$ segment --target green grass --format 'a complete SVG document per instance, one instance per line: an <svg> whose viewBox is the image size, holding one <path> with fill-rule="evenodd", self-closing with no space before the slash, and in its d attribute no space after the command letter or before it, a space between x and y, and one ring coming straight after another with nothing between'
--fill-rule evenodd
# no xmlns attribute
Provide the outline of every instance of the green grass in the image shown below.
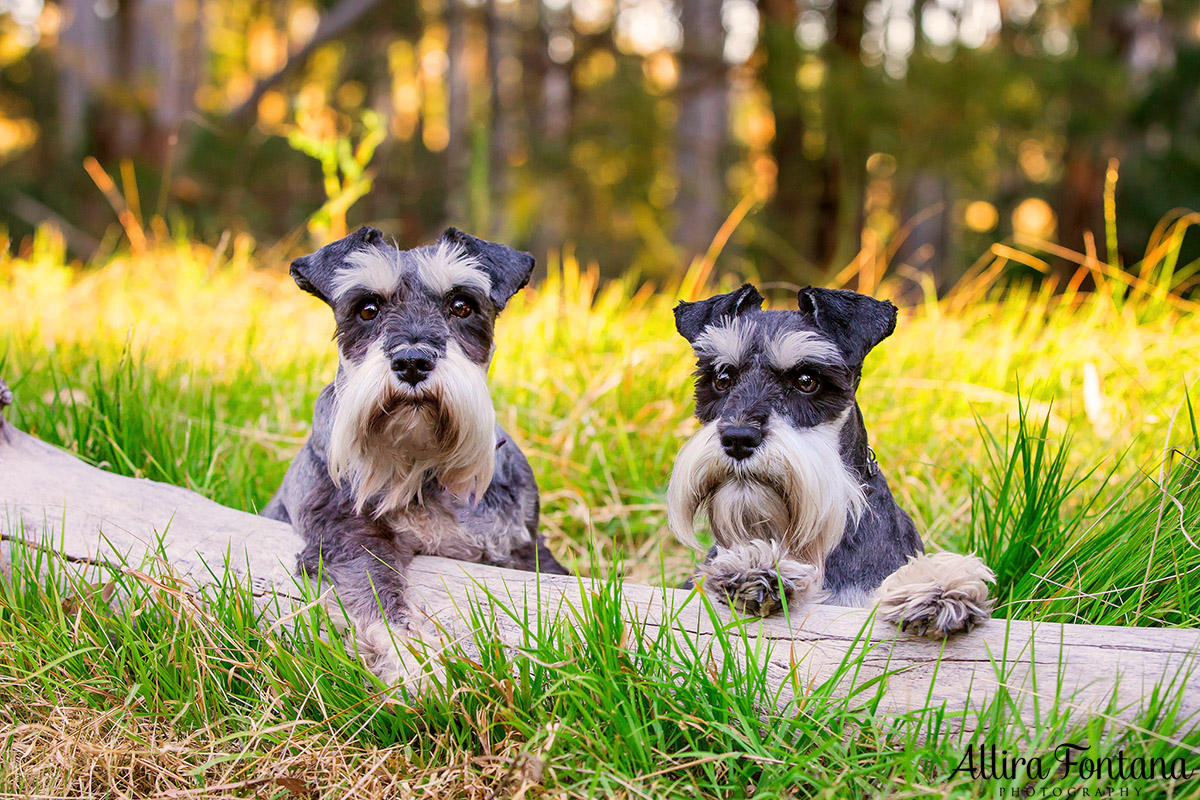
<svg viewBox="0 0 1200 800"><path fill-rule="evenodd" d="M1062 741L1086 741L1098 752L1185 758L1200 769L1200 738L1171 713L1170 692L1134 726L1049 707L1035 728L1015 726L1005 697L982 710L991 732L964 736L936 709L896 721L872 714L876 685L839 700L826 685L779 709L755 661L730 660L716 671L678 642L622 621L617 600L622 580L675 583L694 561L666 532L664 492L674 453L690 431L690 357L669 312L676 299L696 296L703 267L657 291L624 280L600 285L594 272L567 261L503 314L492 380L500 417L530 457L543 492L544 528L553 551L577 570L602 580L572 627L531 619L519 652L495 646L482 608L477 640L450 655L448 685L418 699L388 700L315 611L294 628L263 635L249 594L228 582L195 606L155 567L73 581L64 565L18 551L0 600L0 765L3 791L18 795L148 796L161 792L277 796L319 786L324 796L403 796L404 791L463 797L613 794L627 797L991 796L1024 782L978 782L952 771L975 739L1024 752L1045 752ZM1001 615L1086 623L1200 626L1200 450L1192 406L1200 365L1200 316L1152 263L1134 291L1096 275L1097 291L1065 294L979 280L903 312L898 332L869 359L860 398L878 456L901 503L914 514L929 546L976 550L997 569ZM335 369L329 314L244 241L222 254L181 239L80 270L66 266L54 238L44 234L24 257L0 256L0 370L17 394L13 422L103 468L184 485L231 506L253 511L267 500L306 434L313 398ZM1148 797L1198 796L1196 784L1136 786ZM1098 788L1097 782L1045 780L1047 788Z"/></svg>
<svg viewBox="0 0 1200 800"><path fill-rule="evenodd" d="M963 734L956 719L935 708L895 720L874 713L882 683L862 680L848 697L832 688L855 675L861 653L848 659L839 674L801 694L801 702L780 704L756 659L729 658L717 667L665 627L651 630L626 621L617 578L599 582L566 624L546 618L520 619L523 647L509 651L491 633L502 609L474 607L474 639L446 653L446 681L416 698L390 696L343 648L319 606L281 630L265 635L250 592L227 580L193 601L155 561L121 571L96 570L85 577L38 552L16 550L11 581L0 594L0 634L5 642L0 714L5 735L0 771L6 792L20 796L169 796L173 792L285 797L319 788L321 796L391 797L426 790L437 796L533 796L720 797L993 796L999 789L1096 790L1112 783L1078 777L980 781L955 770L970 744L1051 757L1062 742L1086 742L1090 755L1195 760L1200 738L1174 711L1182 685L1173 684L1132 724L1077 718L1065 708L1046 708L1032 729L1015 726L1011 701L1002 694L980 711L990 733ZM1159 781L1133 785L1146 797L1194 797L1195 783ZM741 632L716 626L720 648L755 647Z"/></svg>

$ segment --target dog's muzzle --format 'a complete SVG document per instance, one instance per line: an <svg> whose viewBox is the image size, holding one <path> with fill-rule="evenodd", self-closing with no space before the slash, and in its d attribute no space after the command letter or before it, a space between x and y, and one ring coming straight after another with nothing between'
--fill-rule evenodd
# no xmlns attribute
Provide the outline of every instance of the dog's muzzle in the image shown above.
<svg viewBox="0 0 1200 800"><path fill-rule="evenodd" d="M683 445L673 468L667 498L669 526L683 543L702 550L695 534L695 516L706 510L715 543L724 547L761 540L776 540L792 558L819 567L840 538L849 518L856 522L865 507L865 495L856 477L848 469L840 454L839 433L846 416L818 426L798 428L773 413L764 426L740 424L721 429L719 422L708 423Z"/></svg>
<svg viewBox="0 0 1200 800"><path fill-rule="evenodd" d="M410 342L400 342L388 351L379 343L358 363L343 362L336 388L337 403L326 453L331 479L338 484L344 476L350 480L357 513L362 513L371 499L373 515L381 516L412 501L429 478L435 478L447 490L461 497L481 497L493 478L496 445L495 416L486 379L486 366L469 361L455 340L449 340L444 351Z"/></svg>

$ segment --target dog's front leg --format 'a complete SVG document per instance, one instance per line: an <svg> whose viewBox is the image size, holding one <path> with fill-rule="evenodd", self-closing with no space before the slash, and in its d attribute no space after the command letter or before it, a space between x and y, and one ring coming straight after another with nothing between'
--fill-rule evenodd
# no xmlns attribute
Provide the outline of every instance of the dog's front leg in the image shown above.
<svg viewBox="0 0 1200 800"><path fill-rule="evenodd" d="M989 596L988 584L995 582L994 572L977 556L942 552L936 554L915 556L885 579L877 592L877 606L881 620L895 624L902 630L939 638L968 631L978 622L990 616L994 601Z"/></svg>
<svg viewBox="0 0 1200 800"><path fill-rule="evenodd" d="M344 561L322 564L323 575L332 582L353 627L359 653L368 668L387 684L392 685L418 680L422 675L421 664L407 645L416 632L411 629L405 573L412 554L383 540L362 544L362 554Z"/></svg>
<svg viewBox="0 0 1200 800"><path fill-rule="evenodd" d="M402 538L394 535L378 522L353 513L337 513L341 505L334 496L324 502L309 502L296 521L307 543L299 558L299 569L312 577L329 581L337 591L338 599L352 626L360 655L368 667L388 685L419 682L427 673L426 667L409 646L415 633L410 624L407 571L414 556L413 548Z"/></svg>
<svg viewBox="0 0 1200 800"><path fill-rule="evenodd" d="M756 540L749 542L737 543L728 547L716 546L711 549L703 564L697 569L697 578L702 580L705 589L710 595L745 615L767 616L795 603L820 601L822 574L816 566L791 559L776 540Z"/></svg>

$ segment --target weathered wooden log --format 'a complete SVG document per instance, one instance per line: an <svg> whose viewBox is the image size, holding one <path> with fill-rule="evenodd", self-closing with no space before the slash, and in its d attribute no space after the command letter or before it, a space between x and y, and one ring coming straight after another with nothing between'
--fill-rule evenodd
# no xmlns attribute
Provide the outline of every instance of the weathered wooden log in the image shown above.
<svg viewBox="0 0 1200 800"><path fill-rule="evenodd" d="M1033 724L1038 712L1067 706L1080 712L1105 713L1115 699L1115 716L1132 720L1154 687L1172 683L1179 688L1200 657L1200 630L1154 629L993 620L945 643L906 636L859 609L813 605L790 615L745 622L756 651L785 702L792 698L793 687L809 687L832 678L846 661L861 659L850 673L857 685L887 673L881 711L896 714L943 704L948 712L963 712L964 725L974 728L973 713L1002 691L1013 697L1013 715ZM251 584L258 595L291 603L304 601L292 572L301 542L290 526L221 506L183 488L106 473L9 426L0 440L0 534L58 552L69 560L134 563L159 548L178 574L198 587L214 582L227 568ZM419 615L436 624L450 639L469 640L468 598L487 588L521 618L527 605L578 604L590 580L533 574L421 556L411 567L412 601ZM652 631L669 624L675 636L690 638L703 658L745 657L745 653L725 653L713 625L729 625L729 611L720 608L716 617L686 591L625 584L623 591L628 616ZM1200 683L1182 689L1179 719L1195 718L1200 708ZM497 612L498 635L510 646L520 646L521 630ZM839 677L836 692L850 692L851 677Z"/></svg>

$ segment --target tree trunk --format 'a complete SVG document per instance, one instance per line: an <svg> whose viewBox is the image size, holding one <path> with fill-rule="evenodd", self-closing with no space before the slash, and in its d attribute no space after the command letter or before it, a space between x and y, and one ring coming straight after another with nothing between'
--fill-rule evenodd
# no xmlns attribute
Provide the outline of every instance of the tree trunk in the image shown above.
<svg viewBox="0 0 1200 800"><path fill-rule="evenodd" d="M567 162L573 105L570 64L557 62L549 57L549 38L557 31L569 31L571 23L569 12L544 9L540 12L541 22L533 36L536 49L526 60L533 74L527 83L535 97L528 101L528 107L538 109L537 118L531 121L531 138L536 135L540 140L540 155L549 167L538 179L538 189L541 200L537 227L533 234L534 253L539 259L551 251L560 251L569 236L572 210L571 196L564 175Z"/></svg>
<svg viewBox="0 0 1200 800"><path fill-rule="evenodd" d="M1115 148L1106 148L1107 120L1098 116L1097 109L1108 109L1115 113L1124 110L1112 98L1121 98L1125 86L1117 85L1077 66L1068 76L1067 87L1071 99L1066 129L1066 145L1063 158L1064 170L1059 211L1059 243L1078 252L1084 252L1084 234L1091 231L1103 239L1102 229L1104 225L1103 196L1107 157L1116 154ZM1089 5L1090 18L1077 27L1080 43L1080 55L1076 58L1084 63L1123 63L1131 39L1123 18L1128 5L1115 0L1095 0ZM1064 277L1074 272L1074 264L1065 263L1058 266Z"/></svg>
<svg viewBox="0 0 1200 800"><path fill-rule="evenodd" d="M971 715L999 693L1011 697L1012 719L1031 724L1065 702L1082 712L1112 713L1131 722L1152 700L1152 688L1185 673L1200 651L1200 630L1147 629L993 620L945 643L902 635L864 610L817 605L786 616L734 623L724 608L709 613L690 591L624 584L626 622L653 632L666 626L706 661L754 658L766 666L767 679L784 704L796 698L792 692L829 683L835 697L866 689L865 703L880 693L879 713L900 714L943 705L949 715L965 711L963 724L970 729L988 721ZM135 568L146 558L165 557L186 591L234 578L251 587L268 617L280 618L310 601L292 573L302 541L289 525L220 506L183 488L104 472L7 425L0 429L0 529L7 549L15 542L56 553L91 580L105 580L105 571ZM409 567L412 618L427 620L417 634L429 646L473 641L470 601L489 604L485 592L503 598L514 614L496 613L497 633L507 647L521 647L523 630L509 620L530 618L541 610L569 622L593 591L591 579L536 574L422 556ZM1190 719L1200 711L1200 691L1182 691L1176 719ZM722 638L714 632L732 625L745 625L746 652L740 631Z"/></svg>
<svg viewBox="0 0 1200 800"><path fill-rule="evenodd" d="M446 215L448 224L471 228L473 221L469 219L470 113L469 80L467 65L467 26L466 11L460 0L446 0L448 37L447 51L448 59L447 77L449 138L445 152L446 164Z"/></svg>
<svg viewBox="0 0 1200 800"><path fill-rule="evenodd" d="M140 157L163 166L169 141L193 110L195 93L201 81L205 56L201 0L122 0L112 23L99 19L91 2L67 3L68 24L63 32L60 83L62 144L70 153L85 143L88 112L95 112L94 152L102 161L114 158Z"/></svg>
<svg viewBox="0 0 1200 800"><path fill-rule="evenodd" d="M502 241L510 240L514 233L508 211L512 189L510 178L510 161L520 145L520 135L516 120L520 110L522 75L523 69L519 58L516 26L520 11L519 3L502 4L495 0L488 0L488 59L491 84L490 104L491 110L491 127L489 143L489 196L487 230L492 238Z"/></svg>
<svg viewBox="0 0 1200 800"><path fill-rule="evenodd" d="M111 95L117 98L116 102L110 102L103 117L102 137L106 146L100 148L100 158L126 158L135 155L139 150L143 129L139 107L139 89L142 46L139 42L139 13L144 0L127 0L117 3L114 62L115 66L114 82L109 87Z"/></svg>
<svg viewBox="0 0 1200 800"><path fill-rule="evenodd" d="M727 128L727 74L723 58L724 32L721 16L722 0L687 0L682 7L683 41L678 95L679 111L675 128L676 151L675 158L676 173L679 186L675 204L676 226L676 243L684 250L685 262L705 252L723 221L725 192L723 162Z"/></svg>
<svg viewBox="0 0 1200 800"><path fill-rule="evenodd" d="M865 188L865 152L864 131L851 128L846 119L854 117L845 112L843 105L863 90L862 46L865 0L836 0L834 7L835 28L831 43L830 77L826 82L828 133L817 212L817 261L825 269L843 266L859 249L864 220L863 199Z"/></svg>
<svg viewBox="0 0 1200 800"><path fill-rule="evenodd" d="M153 81L155 101L147 116L146 129L142 131L138 150L142 155L162 166L168 155L168 143L194 108L194 97L202 76L204 53L201 0L142 0L141 11L136 22L136 73L132 78L138 82Z"/></svg>
<svg viewBox="0 0 1200 800"><path fill-rule="evenodd" d="M63 151L72 154L79 152L89 135L86 127L91 104L95 100L98 87L102 86L110 79L113 68L109 26L96 14L93 1L88 0L64 0L62 7L68 23L61 33L57 63L59 64L60 128L59 135Z"/></svg>
<svg viewBox="0 0 1200 800"><path fill-rule="evenodd" d="M811 201L814 172L804 154L805 124L797 75L801 62L801 51L796 36L798 17L797 0L760 0L760 46L763 58L759 78L768 96L774 119L774 137L770 151L777 168L775 193L769 204L770 219L779 235L793 245L801 260L811 262L814 256L813 245L814 220ZM786 270L792 277L800 277L796 268Z"/></svg>
<svg viewBox="0 0 1200 800"><path fill-rule="evenodd" d="M1103 227L1103 216L1104 166L1100 161L1095 142L1088 137L1082 136L1068 137L1067 145L1063 158L1063 175L1061 186L1058 238L1061 244L1080 253L1085 252L1084 237L1086 233L1099 234ZM1062 266L1065 274L1070 274L1074 265L1068 264Z"/></svg>
<svg viewBox="0 0 1200 800"><path fill-rule="evenodd" d="M907 234L897 248L895 261L905 263L931 276L938 291L949 289L960 276L948 258L951 240L949 221L951 201L948 181L939 174L929 171L921 171L913 178L900 212L900 225L909 227ZM922 299L919 288L913 288L913 298L918 302Z"/></svg>

